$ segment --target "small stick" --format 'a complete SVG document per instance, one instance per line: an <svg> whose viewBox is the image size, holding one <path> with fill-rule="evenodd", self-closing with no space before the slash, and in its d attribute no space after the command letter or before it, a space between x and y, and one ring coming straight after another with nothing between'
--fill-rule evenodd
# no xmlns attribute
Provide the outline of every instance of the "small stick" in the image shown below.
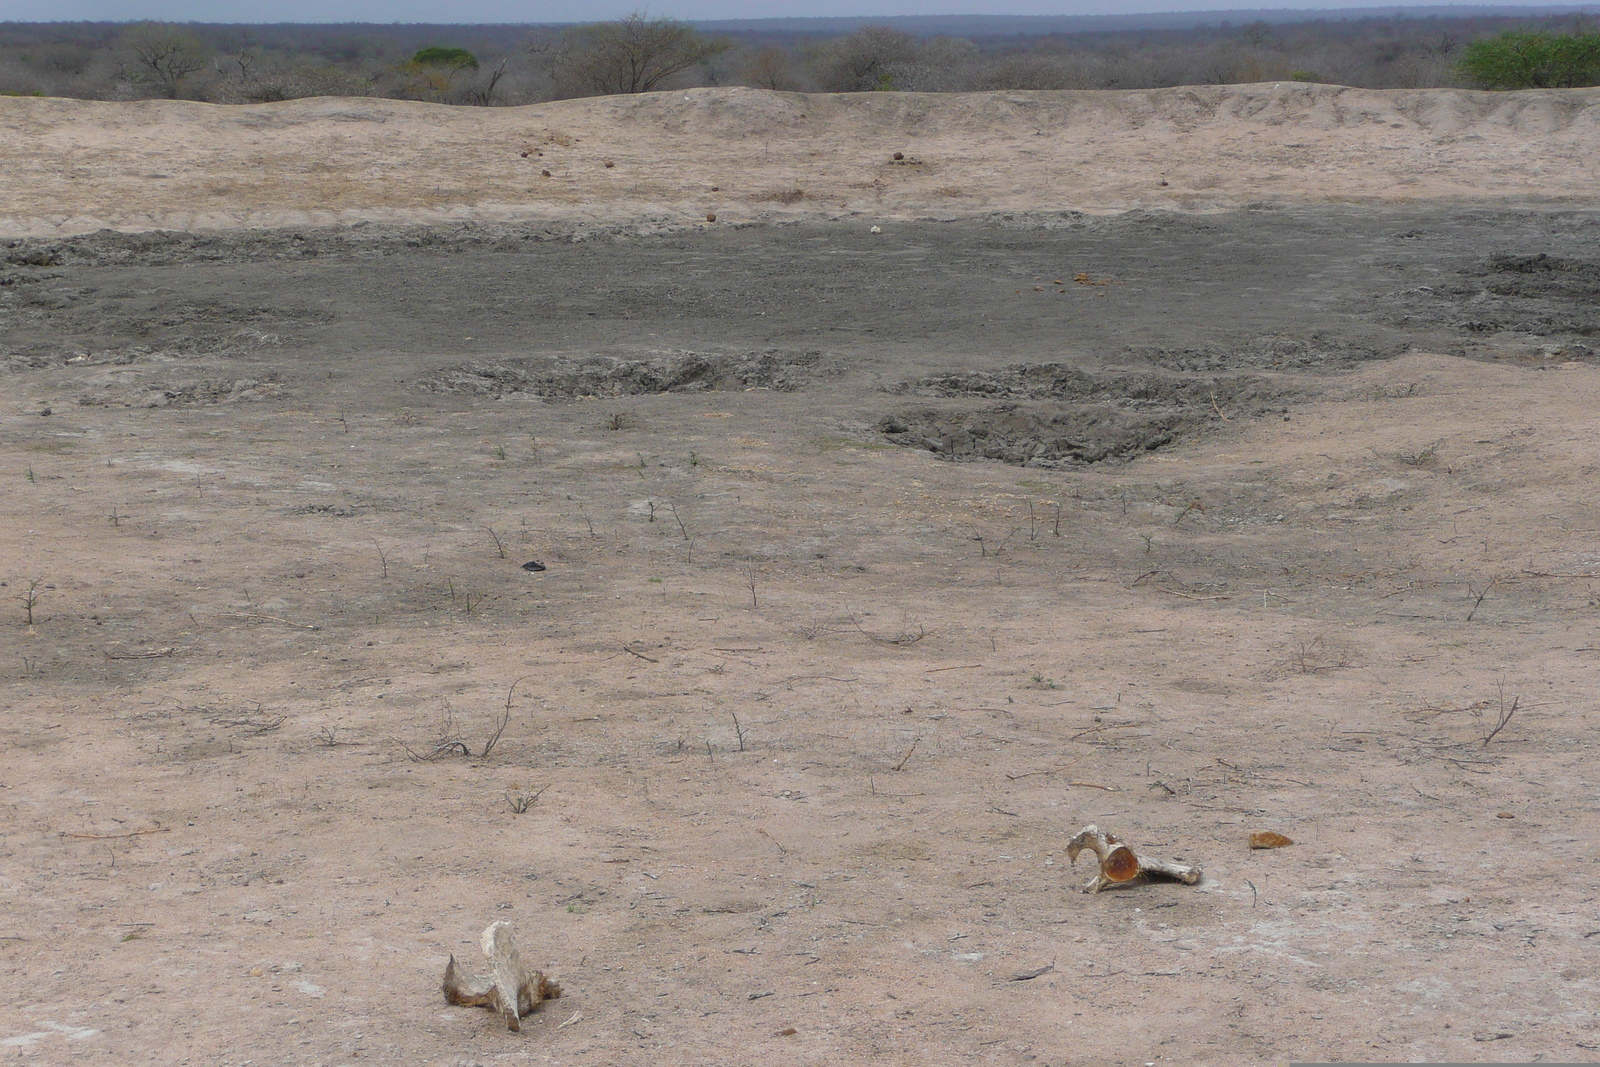
<svg viewBox="0 0 1600 1067"><path fill-rule="evenodd" d="M1499 578L1493 578L1487 583L1482 591L1476 593L1476 598L1472 608L1466 617L1465 621L1470 622L1478 609L1490 590L1498 583ZM1469 583L1469 593L1475 592L1472 585Z"/></svg>
<svg viewBox="0 0 1600 1067"><path fill-rule="evenodd" d="M981 663L976 664L953 666L929 669L923 673L937 673L945 671L968 669L976 669L985 666Z"/></svg>
<svg viewBox="0 0 1600 1067"><path fill-rule="evenodd" d="M1173 589L1160 586L1155 587L1160 591L1181 597L1189 600L1198 601L1220 601L1231 600L1232 596L1222 595L1204 596L1186 593Z"/></svg>
<svg viewBox="0 0 1600 1067"><path fill-rule="evenodd" d="M659 660L648 656L642 653L636 651L626 645L622 646L625 651L639 658L652 663L659 663Z"/></svg>
<svg viewBox="0 0 1600 1067"><path fill-rule="evenodd" d="M484 529L489 532L497 548L498 552L500 558L505 559L506 555L504 547L499 537L492 527L484 525Z"/></svg>
<svg viewBox="0 0 1600 1067"><path fill-rule="evenodd" d="M896 772L901 771L911 757L921 739L920 737L913 741L903 758L893 769Z"/></svg>
<svg viewBox="0 0 1600 1067"><path fill-rule="evenodd" d="M1072 786L1093 788L1109 792L1114 792L1121 791L1117 788L1095 783L1079 781L1070 781L1067 785Z"/></svg>
<svg viewBox="0 0 1600 1067"><path fill-rule="evenodd" d="M510 685L505 703L504 711L493 733L486 739L480 759L488 759L490 755L500 740L512 714L514 691L524 678L519 678Z"/></svg>
<svg viewBox="0 0 1600 1067"><path fill-rule="evenodd" d="M1015 781L1028 777L1038 775L1047 775L1057 773L1068 768L1072 765L1070 764L1057 767L1027 772L1021 774L1013 775L1008 773L1004 776L1009 780Z"/></svg>
<svg viewBox="0 0 1600 1067"><path fill-rule="evenodd" d="M1483 739L1483 744L1485 748L1504 728L1508 724L1518 708L1520 696L1514 698L1509 708L1505 708L1502 692L1501 703L1502 710L1497 723Z"/></svg>
<svg viewBox="0 0 1600 1067"><path fill-rule="evenodd" d="M1138 723L1104 724L1085 729L1071 736L1067 740L1076 740L1082 737L1107 730L1115 729L1141 727L1147 723Z"/></svg>
<svg viewBox="0 0 1600 1067"><path fill-rule="evenodd" d="M104 653L105 658L115 660L123 660L161 658L173 655L177 649L173 646L151 651L130 653L108 651Z"/></svg>
<svg viewBox="0 0 1600 1067"><path fill-rule="evenodd" d="M66 832L61 832L58 836L78 839L101 840L124 839L143 835L170 832L170 828L162 827L158 824L156 827L138 830L130 832L114 834L85 834Z"/></svg>
<svg viewBox="0 0 1600 1067"><path fill-rule="evenodd" d="M902 793L882 793L877 791L875 785L875 780L869 776L869 785L872 795L891 798L909 798L926 796L926 792Z"/></svg>
<svg viewBox="0 0 1600 1067"><path fill-rule="evenodd" d="M233 618L264 621L282 624L293 628L311 631L321 630L320 626L301 624L275 617L251 613L230 612L218 614L217 618Z"/></svg>
<svg viewBox="0 0 1600 1067"><path fill-rule="evenodd" d="M691 541L692 539L687 530L686 526L677 509L674 502L669 501L669 508L679 526L682 536L685 541Z"/></svg>

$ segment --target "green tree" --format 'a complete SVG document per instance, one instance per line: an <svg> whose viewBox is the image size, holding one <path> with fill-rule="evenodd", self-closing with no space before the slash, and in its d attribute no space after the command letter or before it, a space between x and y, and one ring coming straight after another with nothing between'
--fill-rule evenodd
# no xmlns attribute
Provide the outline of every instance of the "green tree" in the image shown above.
<svg viewBox="0 0 1600 1067"><path fill-rule="evenodd" d="M1600 33L1557 34L1546 32L1508 31L1494 37L1471 42L1459 66L1465 76L1487 89L1568 88L1600 84Z"/></svg>
<svg viewBox="0 0 1600 1067"><path fill-rule="evenodd" d="M419 95L442 101L450 90L454 80L462 71L479 69L479 63L476 57L466 49L450 47L431 46L418 51L401 69L403 73L411 76L413 80L411 90Z"/></svg>
<svg viewBox="0 0 1600 1067"><path fill-rule="evenodd" d="M413 56L411 62L419 67L437 67L455 70L469 69L476 70L480 66L477 58L467 49L436 46L430 46L419 51Z"/></svg>
<svg viewBox="0 0 1600 1067"><path fill-rule="evenodd" d="M686 23L670 18L651 19L638 10L619 20L581 26L564 33L554 61L558 80L568 92L607 95L644 93L657 89L663 81L731 48L730 42L707 38Z"/></svg>

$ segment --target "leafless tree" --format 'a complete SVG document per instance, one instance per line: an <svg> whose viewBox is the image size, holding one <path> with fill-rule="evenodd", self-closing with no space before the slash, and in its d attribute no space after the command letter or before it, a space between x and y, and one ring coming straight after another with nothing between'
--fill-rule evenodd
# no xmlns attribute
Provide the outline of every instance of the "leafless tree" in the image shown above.
<svg viewBox="0 0 1600 1067"><path fill-rule="evenodd" d="M816 62L824 89L835 92L861 92L904 88L905 76L918 61L918 42L912 35L884 26L866 26L848 35L823 43Z"/></svg>
<svg viewBox="0 0 1600 1067"><path fill-rule="evenodd" d="M183 79L207 66L204 47L198 39L168 24L148 22L134 25L124 34L123 45L128 57L137 68L141 76L154 82L168 99L176 99Z"/></svg>
<svg viewBox="0 0 1600 1067"><path fill-rule="evenodd" d="M781 90L794 87L789 53L784 49L768 46L750 55L740 68L744 79L754 87L771 90Z"/></svg>
<svg viewBox="0 0 1600 1067"><path fill-rule="evenodd" d="M576 27L565 34L557 47L556 74L563 88L574 95L592 94L609 95L651 92L669 78L731 48L730 42L706 38L684 22L669 18L650 18L637 10L622 19Z"/></svg>
<svg viewBox="0 0 1600 1067"><path fill-rule="evenodd" d="M509 58L502 58L500 62L491 70L486 80L482 84L467 88L464 95L467 103L483 107L493 106L497 87L504 77Z"/></svg>

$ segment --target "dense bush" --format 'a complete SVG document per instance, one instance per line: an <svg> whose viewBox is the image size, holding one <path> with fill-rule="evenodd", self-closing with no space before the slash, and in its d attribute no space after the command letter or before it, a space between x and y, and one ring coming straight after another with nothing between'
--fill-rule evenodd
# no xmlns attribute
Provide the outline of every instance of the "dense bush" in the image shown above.
<svg viewBox="0 0 1600 1067"><path fill-rule="evenodd" d="M1492 89L1568 88L1600 84L1600 33L1581 33L1557 34L1546 32L1507 31L1491 38L1475 41L1468 46L1460 65L1463 73L1482 87Z"/></svg>

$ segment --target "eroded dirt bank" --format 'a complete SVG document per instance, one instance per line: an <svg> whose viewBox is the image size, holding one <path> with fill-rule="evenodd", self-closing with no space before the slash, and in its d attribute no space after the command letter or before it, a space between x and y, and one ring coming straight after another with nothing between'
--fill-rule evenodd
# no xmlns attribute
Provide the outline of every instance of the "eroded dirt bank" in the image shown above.
<svg viewBox="0 0 1600 1067"><path fill-rule="evenodd" d="M1225 209L1257 203L1469 201L1583 203L1600 183L1600 89L1489 93L1454 90L1377 91L1284 82L1126 92L805 95L714 88L488 110L340 97L241 107L158 101L118 103L0 98L0 236L77 234L100 229L200 229L522 219L625 224L642 232L783 218L941 218L1042 210Z"/></svg>

